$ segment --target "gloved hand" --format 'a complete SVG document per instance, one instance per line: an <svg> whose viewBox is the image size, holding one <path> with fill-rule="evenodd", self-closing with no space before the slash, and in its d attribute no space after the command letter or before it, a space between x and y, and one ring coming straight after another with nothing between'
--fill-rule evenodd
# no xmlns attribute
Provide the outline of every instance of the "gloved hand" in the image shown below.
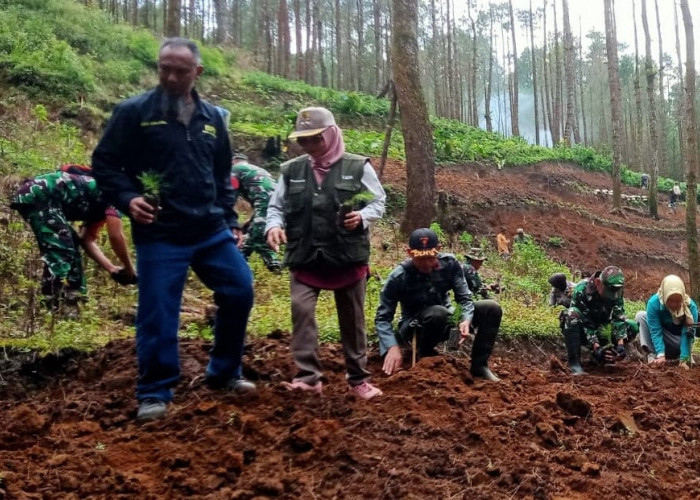
<svg viewBox="0 0 700 500"><path fill-rule="evenodd" d="M610 363L614 363L615 359L616 359L616 355L610 347L603 347L601 346L593 351L592 356L597 362L601 364Z"/></svg>
<svg viewBox="0 0 700 500"><path fill-rule="evenodd" d="M614 349L619 359L623 359L626 358L627 354L624 345L617 345Z"/></svg>
<svg viewBox="0 0 700 500"><path fill-rule="evenodd" d="M130 285L137 284L137 275L130 276L127 272L125 268L121 268L109 274L113 280L121 285Z"/></svg>

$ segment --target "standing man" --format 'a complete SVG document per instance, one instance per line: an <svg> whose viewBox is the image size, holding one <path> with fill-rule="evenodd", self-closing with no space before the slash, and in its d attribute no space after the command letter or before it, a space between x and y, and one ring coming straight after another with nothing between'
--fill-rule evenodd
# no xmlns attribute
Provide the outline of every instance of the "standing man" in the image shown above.
<svg viewBox="0 0 700 500"><path fill-rule="evenodd" d="M298 372L290 383L285 383L286 389L321 394L322 388L317 323L314 315L320 290L333 290L335 298L350 393L366 401L383 393L369 382L370 374L366 369L367 358L364 305L370 251L369 226L383 215L386 195L367 157L346 153L342 133L330 111L320 107L310 107L299 111L295 131L290 135L307 154L283 163L278 183L268 208L266 232L268 244L276 251L281 243L286 243L286 263L291 270L290 283L293 331L292 350ZM340 212L341 205L349 211ZM364 201L352 203L359 198Z"/></svg>
<svg viewBox="0 0 700 500"><path fill-rule="evenodd" d="M510 242L506 235L506 229L503 225L496 237L497 249L499 256L505 260L508 260L510 257L510 250L509 246Z"/></svg>
<svg viewBox="0 0 700 500"><path fill-rule="evenodd" d="M271 175L264 169L248 162L248 157L241 153L236 153L232 159L231 182L237 197L240 196L252 206L254 212L250 221L242 251L247 260L254 251L260 255L267 269L276 274L281 272L282 266L275 252L270 248L265 239L265 229L267 210L270 198L275 189L276 184Z"/></svg>
<svg viewBox="0 0 700 500"><path fill-rule="evenodd" d="M384 357L383 370L388 376L401 369L403 361L400 344L409 344L415 334L418 354L423 357L437 354L435 348L437 344L448 340L452 325L450 321L455 310L448 295L449 290L453 292L455 301L460 305L461 313L459 325L460 344L471 335L470 328L476 331L472 352L471 374L494 382L500 379L489 370L488 363L502 319L502 310L499 304L492 300L472 301L472 295L463 274L461 265L452 254L441 253L437 235L428 228L417 229L410 235L407 253L409 258L397 266L389 275L380 295L380 304L375 317L375 324L380 346L380 354ZM399 302L402 313L397 333L392 330L392 324Z"/></svg>
<svg viewBox="0 0 700 500"><path fill-rule="evenodd" d="M203 70L199 48L191 40L170 37L161 44L157 65L160 85L154 89L120 103L116 108L102 138L93 155L94 174L106 197L131 217L139 277L139 294L136 327L139 374L136 390L139 405L137 420L148 420L164 416L179 378L178 337L179 310L188 269L192 268L204 284L213 290L217 310L213 344L205 380L212 387L242 392L255 391L255 385L242 377L242 355L248 317L253 301L252 274L237 246L241 233L233 206L234 194L230 179L231 147L221 115L214 106L200 98L193 85ZM160 187L160 207L153 206L143 197L145 173Z"/></svg>
<svg viewBox="0 0 700 500"><path fill-rule="evenodd" d="M584 373L580 363L580 348L582 343L586 343L590 349L594 360L599 364L612 363L627 356L625 343L634 339L639 331L639 325L634 321L626 319L623 294L624 278L621 269L615 266L608 266L601 271L595 272L588 280L584 280L575 285L572 293L570 306L567 312L564 328L564 335L569 367L573 375L580 375ZM601 337L603 326L611 324L610 347L604 343L605 339Z"/></svg>
<svg viewBox="0 0 700 500"><path fill-rule="evenodd" d="M104 201L89 168L65 165L58 171L27 179L21 184L11 203L11 208L16 209L32 228L44 263L44 269L41 285L42 303L52 310L58 310L63 303L73 309L70 313L78 314L78 303L86 299L87 289L80 248L101 267L107 271L115 281L124 285L136 283L136 274L130 256L119 213ZM106 225L110 245L124 267L117 266L107 258L97 244L98 231ZM82 221L78 232L73 227L71 221Z"/></svg>

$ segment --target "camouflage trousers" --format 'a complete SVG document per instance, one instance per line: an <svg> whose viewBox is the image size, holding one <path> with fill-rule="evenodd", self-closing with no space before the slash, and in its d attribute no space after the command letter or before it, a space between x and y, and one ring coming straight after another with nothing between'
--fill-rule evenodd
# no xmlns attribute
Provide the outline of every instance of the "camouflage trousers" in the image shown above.
<svg viewBox="0 0 700 500"><path fill-rule="evenodd" d="M276 254L267 243L265 239L265 223L253 223L248 230L247 236L242 249L243 256L247 259L251 256L253 252L257 252L261 257L266 267L273 272L279 272L282 266Z"/></svg>
<svg viewBox="0 0 700 500"><path fill-rule="evenodd" d="M64 299L68 302L76 302L85 296L87 292L86 281L83 269L79 238L76 232L59 207L53 206L49 203L41 206L31 205L22 205L17 207L18 211L31 227L34 233L44 265L41 287L41 292L49 300L55 300Z"/></svg>

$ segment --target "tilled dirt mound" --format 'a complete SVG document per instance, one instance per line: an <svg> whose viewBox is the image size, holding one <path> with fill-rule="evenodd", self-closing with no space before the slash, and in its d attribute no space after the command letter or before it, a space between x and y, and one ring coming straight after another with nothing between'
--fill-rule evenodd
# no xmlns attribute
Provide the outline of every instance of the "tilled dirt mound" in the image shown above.
<svg viewBox="0 0 700 500"><path fill-rule="evenodd" d="M468 358L458 352L421 360L416 367L389 377L374 377L385 394L370 402L357 401L347 393L340 347L330 344L321 349L327 378L322 397L287 393L279 384L294 374L286 335L254 341L245 356L246 374L258 383L258 395L243 397L209 390L200 383L210 344L188 340L181 344L183 376L167 418L140 426L134 422L135 347L133 341L117 341L85 358L41 368L6 372L0 407L0 497L15 498L338 498L699 498L700 492L698 373L669 366L655 370L634 360L605 368L586 367L590 374L575 379L567 374L559 361L534 345L499 345L491 366L504 379L497 384L472 379L468 372ZM369 360L372 373L380 373L380 362L376 354Z"/></svg>

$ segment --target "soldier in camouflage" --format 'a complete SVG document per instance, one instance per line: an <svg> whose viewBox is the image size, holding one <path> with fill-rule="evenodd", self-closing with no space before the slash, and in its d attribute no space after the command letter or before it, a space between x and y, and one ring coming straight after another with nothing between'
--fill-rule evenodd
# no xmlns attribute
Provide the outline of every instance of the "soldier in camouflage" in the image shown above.
<svg viewBox="0 0 700 500"><path fill-rule="evenodd" d="M564 327L564 333L569 367L573 375L579 375L584 373L580 363L580 347L583 342L587 343L595 360L600 364L609 363L625 358L627 354L625 344L636 336L639 330L637 323L627 319L625 315L623 294L624 278L622 271L618 267L610 266L595 273L587 280L581 281L574 287ZM601 344L602 339L600 338L602 326L611 324L611 346Z"/></svg>
<svg viewBox="0 0 700 500"><path fill-rule="evenodd" d="M55 310L62 301L72 306L85 299L87 290L80 249L81 245L90 257L111 274L112 278L121 284L136 283L136 274L130 258L119 213L103 201L94 179L86 167L66 166L62 170L23 180L11 203L11 208L17 210L30 226L35 234L44 265L41 289L44 305ZM104 254L96 243L99 231L103 224L107 226L111 246L124 267L113 264ZM78 232L72 226L70 221L82 221Z"/></svg>
<svg viewBox="0 0 700 500"><path fill-rule="evenodd" d="M478 295L483 299L490 299L490 292L501 293L502 289L499 283L492 283L488 285L484 285L479 274L479 270L486 258L482 249L474 246L466 256L466 261L462 266L463 271L468 287L474 296Z"/></svg>
<svg viewBox="0 0 700 500"><path fill-rule="evenodd" d="M254 251L260 255L267 268L274 273L279 273L282 267L277 255L266 242L264 231L265 229L267 210L270 197L275 190L276 184L269 172L260 167L250 164L246 155L238 153L233 156L231 176L231 181L237 197L240 196L253 206L254 213L251 219L247 224L247 237L241 251L247 260Z"/></svg>

